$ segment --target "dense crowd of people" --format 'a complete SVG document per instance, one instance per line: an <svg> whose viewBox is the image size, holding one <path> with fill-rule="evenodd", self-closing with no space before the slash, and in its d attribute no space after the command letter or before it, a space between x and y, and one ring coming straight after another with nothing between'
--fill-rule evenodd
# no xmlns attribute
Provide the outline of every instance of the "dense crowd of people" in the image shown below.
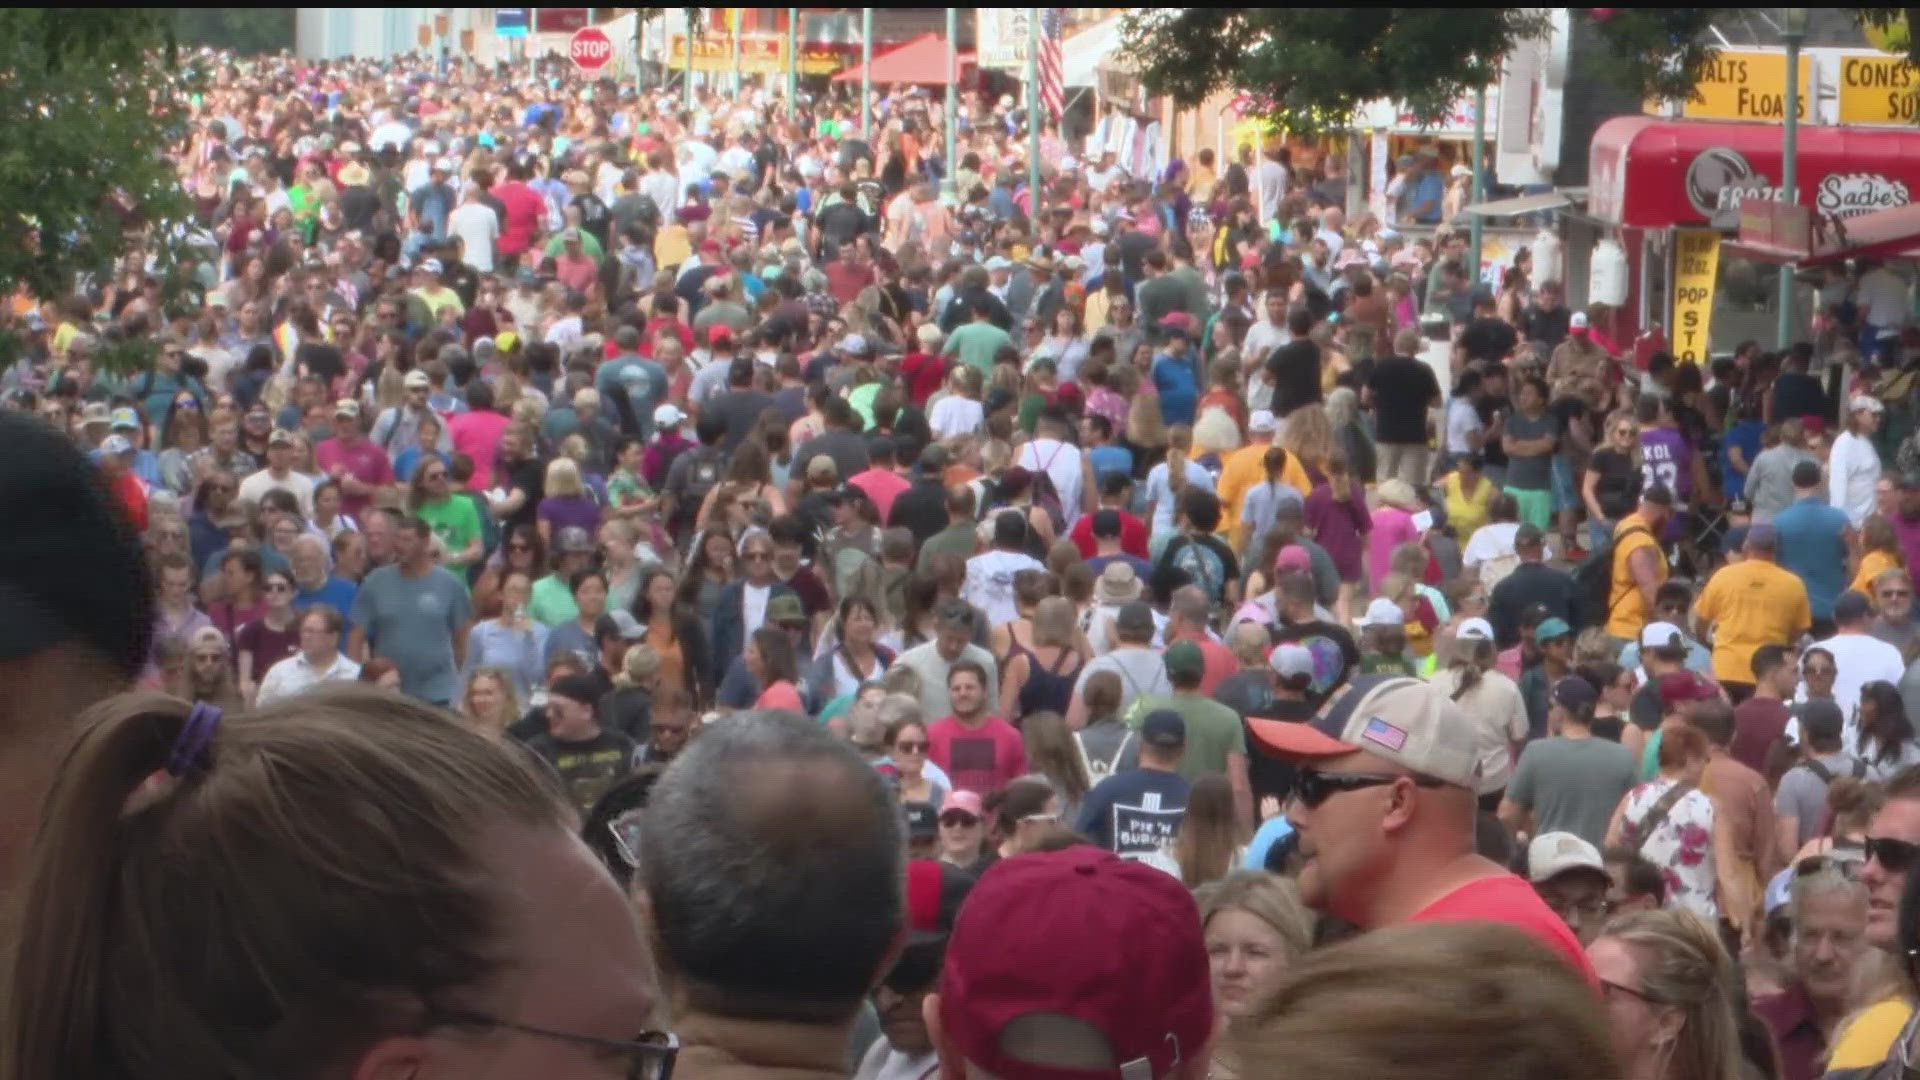
<svg viewBox="0 0 1920 1080"><path fill-rule="evenodd" d="M1490 287L1440 212L1437 159L1397 162L1395 221L1346 215L1338 166L1256 146L1154 168L1096 134L1079 153L1045 122L1041 191L1027 190L1023 111L971 92L957 116L906 87L858 99L639 92L565 71L288 60L231 65L204 94L176 159L196 215L179 233L198 260L163 280L137 248L119 275L9 308L28 353L0 378L0 605L0 783L17 953L0 1006L0 1078L310 1075L1003 1077L1486 1076L1659 1080L1902 1075L1920 1027L1920 748L1911 718L1920 703L1920 437L1906 433L1911 379L1834 336L1772 354L1750 344L1704 368L1613 341L1605 305L1569 310L1559 269L1521 258ZM1822 292L1845 327L1857 281Z"/></svg>

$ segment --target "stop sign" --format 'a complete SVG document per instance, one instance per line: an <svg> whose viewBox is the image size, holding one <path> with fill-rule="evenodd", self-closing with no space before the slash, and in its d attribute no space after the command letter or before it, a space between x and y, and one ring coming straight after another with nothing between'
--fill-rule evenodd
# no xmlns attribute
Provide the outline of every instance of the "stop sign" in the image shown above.
<svg viewBox="0 0 1920 1080"><path fill-rule="evenodd" d="M613 43L606 33L598 28L589 26L575 31L570 40L569 53L572 62L583 71L594 71L601 69L611 61L614 50Z"/></svg>

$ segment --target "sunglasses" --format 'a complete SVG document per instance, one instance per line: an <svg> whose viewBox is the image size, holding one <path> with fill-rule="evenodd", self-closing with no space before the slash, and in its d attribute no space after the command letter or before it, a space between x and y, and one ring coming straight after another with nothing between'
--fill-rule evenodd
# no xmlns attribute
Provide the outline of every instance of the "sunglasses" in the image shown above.
<svg viewBox="0 0 1920 1080"><path fill-rule="evenodd" d="M939 820L939 824L943 827L953 827L970 826L978 824L978 818L962 813L952 813L942 816Z"/></svg>
<svg viewBox="0 0 1920 1080"><path fill-rule="evenodd" d="M901 753L924 753L929 747L928 741L902 740L895 743L895 750Z"/></svg>
<svg viewBox="0 0 1920 1080"><path fill-rule="evenodd" d="M294 591L290 585L276 582L277 583L270 583L264 586L264 591L268 593L290 593Z"/></svg>
<svg viewBox="0 0 1920 1080"><path fill-rule="evenodd" d="M196 662L205 663L215 663L224 661L226 658L225 653L213 652L211 653L196 653L193 658Z"/></svg>
<svg viewBox="0 0 1920 1080"><path fill-rule="evenodd" d="M1867 837L1864 842L1867 862L1878 860L1883 869L1890 873L1904 873L1913 868L1920 859L1920 844L1888 838Z"/></svg>
<svg viewBox="0 0 1920 1080"><path fill-rule="evenodd" d="M179 411L183 411L200 412L200 404L196 399L190 398L183 398L174 402L174 408Z"/></svg>
<svg viewBox="0 0 1920 1080"><path fill-rule="evenodd" d="M1880 596L1885 599L1908 598L1914 595L1911 590L1899 589L1888 589L1880 591Z"/></svg>
<svg viewBox="0 0 1920 1080"><path fill-rule="evenodd" d="M1302 767L1297 774L1291 796L1307 809L1316 808L1336 794L1389 785L1403 778L1412 780L1417 786L1430 787L1442 786L1441 782L1431 778L1405 774L1351 773L1329 773L1310 767Z"/></svg>

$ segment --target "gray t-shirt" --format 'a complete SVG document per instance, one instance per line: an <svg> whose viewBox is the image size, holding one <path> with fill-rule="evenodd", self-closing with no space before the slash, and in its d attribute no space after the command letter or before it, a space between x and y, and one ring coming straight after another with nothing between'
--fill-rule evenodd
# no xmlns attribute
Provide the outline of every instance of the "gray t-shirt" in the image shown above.
<svg viewBox="0 0 1920 1080"><path fill-rule="evenodd" d="M1631 752L1617 743L1594 737L1579 739L1553 737L1530 743L1524 750L1506 793L1516 804L1534 811L1534 836L1557 831L1571 832L1597 847L1603 846L1612 813L1636 780L1636 764Z"/></svg>
<svg viewBox="0 0 1920 1080"><path fill-rule="evenodd" d="M1085 664L1073 690L1075 700L1082 696L1087 679L1096 672L1111 671L1119 675L1122 686L1121 716L1125 716L1135 701L1144 696L1167 695L1172 693L1160 652L1151 649L1132 646L1122 646Z"/></svg>
<svg viewBox="0 0 1920 1080"><path fill-rule="evenodd" d="M454 653L455 636L463 632L472 615L467 590L455 575L439 566L418 577L408 577L395 565L374 570L361 586L353 604L351 623L365 632L371 655L388 659L399 668L404 692L430 702L445 704L454 700L458 692L458 674Z"/></svg>
<svg viewBox="0 0 1920 1080"><path fill-rule="evenodd" d="M1535 455L1521 455L1508 450L1509 461L1506 486L1531 491L1546 491L1551 489L1551 474L1552 452ZM1531 419L1516 411L1507 419L1505 445L1510 447L1513 441L1523 439L1536 439L1559 434L1559 421L1549 412L1543 412L1540 417Z"/></svg>
<svg viewBox="0 0 1920 1080"><path fill-rule="evenodd" d="M1775 795L1775 810L1780 816L1792 815L1798 823L1796 847L1818 836L1826 815L1829 784L1804 763L1788 770L1780 779ZM1855 776L1857 762L1853 756L1842 752L1817 756L1813 759L1825 767L1834 778ZM1866 774L1863 768L1859 774L1864 778Z"/></svg>
<svg viewBox="0 0 1920 1080"><path fill-rule="evenodd" d="M1138 735L1116 717L1092 723L1075 734L1076 743L1088 772L1090 784L1097 784L1113 773L1126 771L1137 767L1139 742Z"/></svg>

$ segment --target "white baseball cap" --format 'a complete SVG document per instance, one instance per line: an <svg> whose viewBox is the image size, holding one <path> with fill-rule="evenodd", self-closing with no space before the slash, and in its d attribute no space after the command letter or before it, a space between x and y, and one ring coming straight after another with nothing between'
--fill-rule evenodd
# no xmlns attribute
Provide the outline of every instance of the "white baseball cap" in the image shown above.
<svg viewBox="0 0 1920 1080"><path fill-rule="evenodd" d="M1477 638L1491 641L1495 639L1495 634L1489 622L1485 618L1474 617L1463 620L1456 630L1455 635L1457 639Z"/></svg>
<svg viewBox="0 0 1920 1080"><path fill-rule="evenodd" d="M664 403L657 407L653 414L654 423L658 427L665 428L677 426L685 420L686 416L678 407L671 403Z"/></svg>
<svg viewBox="0 0 1920 1080"><path fill-rule="evenodd" d="M1679 627L1669 622L1659 621L1645 625L1639 636L1639 644L1642 649L1664 648L1673 647L1685 640L1685 635Z"/></svg>
<svg viewBox="0 0 1920 1080"><path fill-rule="evenodd" d="M1583 312L1575 312L1570 316L1569 323L1569 329L1583 331L1589 329L1589 321L1587 315Z"/></svg>
<svg viewBox="0 0 1920 1080"><path fill-rule="evenodd" d="M1269 410L1255 410L1251 415L1248 422L1248 430L1255 433L1275 431L1277 427L1277 421L1275 415Z"/></svg>
<svg viewBox="0 0 1920 1080"><path fill-rule="evenodd" d="M1402 626L1405 622L1405 616L1397 602L1385 597L1377 597L1372 600L1363 616L1356 620L1356 625L1361 627L1376 626Z"/></svg>
<svg viewBox="0 0 1920 1080"><path fill-rule="evenodd" d="M985 264L985 268L991 271L1007 270L1012 268L1012 262L1003 256L996 255L988 259Z"/></svg>
<svg viewBox="0 0 1920 1080"><path fill-rule="evenodd" d="M1539 884L1574 870L1590 871L1606 877L1607 871L1601 853L1592 843L1570 832L1550 832L1536 836L1530 843L1528 849L1528 875L1531 882Z"/></svg>
<svg viewBox="0 0 1920 1080"><path fill-rule="evenodd" d="M1850 411L1868 411L1876 414L1883 413L1884 405L1877 399L1864 394L1856 394L1850 400Z"/></svg>

